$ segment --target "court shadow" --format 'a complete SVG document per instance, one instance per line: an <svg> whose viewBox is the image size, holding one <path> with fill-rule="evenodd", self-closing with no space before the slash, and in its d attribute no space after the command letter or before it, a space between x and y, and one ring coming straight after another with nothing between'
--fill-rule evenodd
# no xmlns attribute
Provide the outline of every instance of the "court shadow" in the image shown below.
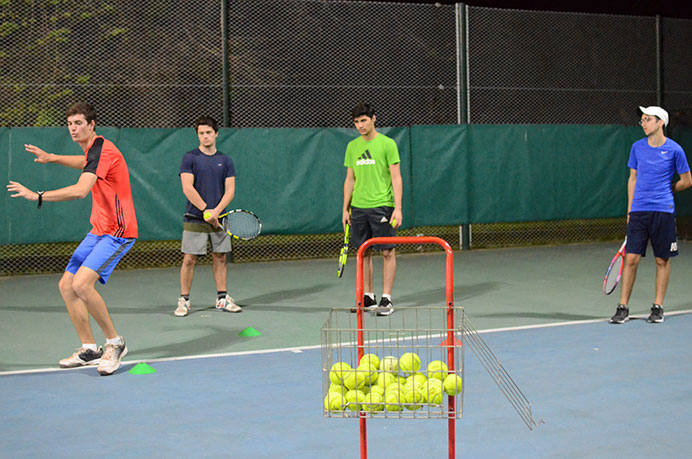
<svg viewBox="0 0 692 459"><path fill-rule="evenodd" d="M409 306L433 306L437 305L444 306L446 299L446 293L445 288L428 289L412 293L395 297L396 303ZM454 285L455 297L455 302L479 296L498 289L501 284L500 282L485 282L472 285Z"/></svg>
<svg viewBox="0 0 692 459"><path fill-rule="evenodd" d="M200 336L186 341L172 342L146 348L133 347L126 358L140 360L148 358L169 358L190 355L201 355L213 353L220 350L225 349L237 342L248 339L237 336L243 330L239 328L225 328L210 326L196 326L186 329L186 333L193 330L201 330L206 332L205 336ZM137 345L133 343L129 343L128 347ZM180 331L172 328L168 331Z"/></svg>
<svg viewBox="0 0 692 459"><path fill-rule="evenodd" d="M0 311L24 312L47 313L66 313L66 307L63 305L47 306L49 305L41 306L32 306L29 305L25 306L0 306Z"/></svg>
<svg viewBox="0 0 692 459"><path fill-rule="evenodd" d="M517 312L509 312L505 313L474 314L475 318L523 318L546 319L570 321L587 320L604 319L604 316L598 316L578 314L559 313Z"/></svg>
<svg viewBox="0 0 692 459"><path fill-rule="evenodd" d="M250 306L254 308L258 305L264 305L282 302L282 301L295 299L321 292L332 286L332 284L320 284L316 285L313 285L308 288L303 287L301 288L289 289L258 295L254 297L245 298L240 302L237 303L241 306Z"/></svg>
<svg viewBox="0 0 692 459"><path fill-rule="evenodd" d="M175 304L131 306L112 306L107 303L108 309L111 314L115 313L122 314L171 314L175 309ZM26 312L35 313L67 313L65 305L48 305L40 306L28 305L26 306L0 306L0 311Z"/></svg>
<svg viewBox="0 0 692 459"><path fill-rule="evenodd" d="M284 304L252 304L248 307L253 311L282 312L312 313L328 310L333 307L344 307L340 305L330 305L324 304L312 306L303 306Z"/></svg>

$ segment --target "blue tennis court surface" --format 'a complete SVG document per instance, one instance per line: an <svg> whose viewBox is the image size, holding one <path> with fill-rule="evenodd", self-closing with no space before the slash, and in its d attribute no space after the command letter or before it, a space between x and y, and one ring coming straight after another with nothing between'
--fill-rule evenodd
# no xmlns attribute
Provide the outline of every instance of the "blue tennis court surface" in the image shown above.
<svg viewBox="0 0 692 459"><path fill-rule="evenodd" d="M133 364L126 364L114 377L100 378L94 368L0 376L3 427L0 434L3 457L240 457L267 458L288 457L351 458L359 456L358 420L323 418L322 409L320 349L307 349L152 362L156 374L132 375L127 372ZM692 314L668 315L664 324L654 325L636 319L618 327L602 321L541 328L498 331L481 335L532 403L534 418L546 421L530 432L469 350L466 354L464 417L457 421L457 457L600 457L688 457L692 447L692 333ZM368 420L368 452L371 457L447 457L447 422L443 420L377 420Z"/></svg>

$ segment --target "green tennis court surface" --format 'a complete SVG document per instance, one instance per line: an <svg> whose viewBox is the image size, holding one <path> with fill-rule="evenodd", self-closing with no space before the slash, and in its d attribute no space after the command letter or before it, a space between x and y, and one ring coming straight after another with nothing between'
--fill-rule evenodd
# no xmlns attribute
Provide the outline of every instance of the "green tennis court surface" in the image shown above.
<svg viewBox="0 0 692 459"><path fill-rule="evenodd" d="M336 259L288 262L235 264L229 266L229 292L244 309L239 315L214 311L215 292L210 267L198 267L192 289L192 314L184 319L172 316L179 290L179 269L116 271L107 285L98 287L108 304L118 331L126 338L130 350L127 360L141 360L316 345L320 344L320 330L330 308L350 306L355 303L355 257L351 258L342 279L338 279ZM619 243L600 243L561 246L461 252L455 254L455 305L462 306L478 330L572 321L604 319L611 316L617 303L617 292L607 297L601 291L602 277ZM79 344L57 289L59 274L0 279L0 329L3 345L0 349L0 372L55 367L58 360L68 355ZM444 254L440 253L400 256L394 294L395 307L444 305ZM665 306L667 312L692 309L688 286L692 273L692 243L680 242L680 256L672 260L672 273ZM651 255L642 261L630 306L632 314L647 314L652 299L655 267ZM237 335L248 327L256 328L262 335L248 338ZM98 327L94 325L97 341L102 338ZM380 281L375 277L377 296Z"/></svg>

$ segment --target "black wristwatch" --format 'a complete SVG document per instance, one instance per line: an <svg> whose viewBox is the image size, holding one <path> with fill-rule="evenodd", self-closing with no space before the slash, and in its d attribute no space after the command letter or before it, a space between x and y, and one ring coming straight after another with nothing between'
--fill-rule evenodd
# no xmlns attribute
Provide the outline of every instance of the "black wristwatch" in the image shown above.
<svg viewBox="0 0 692 459"><path fill-rule="evenodd" d="M38 209L40 209L42 207L43 195L46 192L42 191L37 191L38 199Z"/></svg>

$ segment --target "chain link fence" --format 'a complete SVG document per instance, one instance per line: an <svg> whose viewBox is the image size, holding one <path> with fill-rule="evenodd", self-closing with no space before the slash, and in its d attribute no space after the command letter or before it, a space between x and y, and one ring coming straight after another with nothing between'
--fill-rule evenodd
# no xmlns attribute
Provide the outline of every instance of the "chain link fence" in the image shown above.
<svg viewBox="0 0 692 459"><path fill-rule="evenodd" d="M243 127L351 127L350 109L359 100L375 101L380 126L395 126L415 124L455 124L457 120L456 22L453 5L389 4L373 2L336 2L289 0L268 1L240 0L229 3L230 82L231 126Z"/></svg>
<svg viewBox="0 0 692 459"><path fill-rule="evenodd" d="M650 17L629 17L602 15L470 8L468 18L469 114L472 123L587 124L631 124L638 120L637 105L656 105L656 56L655 19Z"/></svg>
<svg viewBox="0 0 692 459"><path fill-rule="evenodd" d="M81 100L93 103L97 107L99 125L123 127L167 127L190 126L200 112L222 115L222 79L220 13L218 2L196 2L185 0L166 2L147 0L134 2L123 0L104 2L96 0L36 1L0 1L0 61L3 71L0 75L0 126L63 126L65 109L72 101Z"/></svg>
<svg viewBox="0 0 692 459"><path fill-rule="evenodd" d="M38 0L34 2L0 1L0 126L64 126L64 110L73 100L87 100L98 108L100 125L140 128L188 127L201 112L229 121L230 127L350 127L349 110L356 100L369 100L377 105L379 126L457 123L465 112L469 123L633 124L637 119L636 106L662 103L671 113L673 122L692 124L692 75L687 68L692 56L692 21L681 19L511 10L467 6L314 0L228 0L227 16L223 19L221 2L155 1ZM471 247L496 247L618 239L624 236L625 225L621 218L604 220L477 224L471 227ZM341 237L333 235L268 235L234 246L234 262L337 256ZM14 245L0 246L0 275L61 271L77 243ZM179 241L139 241L119 266L125 268L176 266L180 263ZM460 247L460 227L410 228L401 235L437 235ZM224 37L228 53L228 75L224 77ZM400 248L402 252L428 248ZM659 93L659 67L663 91Z"/></svg>

